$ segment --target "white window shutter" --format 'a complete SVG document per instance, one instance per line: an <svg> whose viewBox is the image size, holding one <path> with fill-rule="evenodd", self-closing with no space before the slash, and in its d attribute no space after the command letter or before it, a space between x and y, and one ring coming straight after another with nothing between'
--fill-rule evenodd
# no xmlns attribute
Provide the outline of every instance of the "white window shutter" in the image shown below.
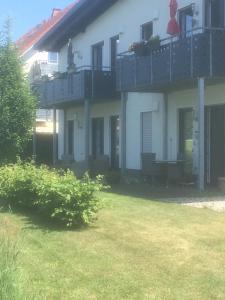
<svg viewBox="0 0 225 300"><path fill-rule="evenodd" d="M143 112L142 115L142 153L152 153L152 112Z"/></svg>

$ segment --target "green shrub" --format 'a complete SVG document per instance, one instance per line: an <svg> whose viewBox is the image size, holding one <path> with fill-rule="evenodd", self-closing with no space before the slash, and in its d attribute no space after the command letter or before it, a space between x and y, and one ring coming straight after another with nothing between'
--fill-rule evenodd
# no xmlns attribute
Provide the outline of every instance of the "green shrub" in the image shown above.
<svg viewBox="0 0 225 300"><path fill-rule="evenodd" d="M12 207L19 207L31 209L51 219L68 227L72 227L82 225L88 225L96 219L96 215L101 206L101 200L96 196L96 192L100 191L106 188L103 183L103 177L97 176L93 181L87 174L80 180L77 179L71 171L53 170L50 169L46 166L37 167L32 163L20 163L3 166L0 169L0 199Z"/></svg>

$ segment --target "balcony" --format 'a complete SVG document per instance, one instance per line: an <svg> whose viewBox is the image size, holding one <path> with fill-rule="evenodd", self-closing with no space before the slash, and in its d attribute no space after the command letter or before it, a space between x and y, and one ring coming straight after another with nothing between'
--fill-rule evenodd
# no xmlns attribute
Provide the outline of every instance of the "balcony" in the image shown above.
<svg viewBox="0 0 225 300"><path fill-rule="evenodd" d="M35 61L30 71L29 78L32 83L38 80L43 76L49 76L53 74L58 71L58 64L48 63L48 61L44 60L38 60L40 61Z"/></svg>
<svg viewBox="0 0 225 300"><path fill-rule="evenodd" d="M208 29L199 28L194 31L190 32L187 37L183 38L176 37L168 39L162 40L160 48L151 52L148 56L138 56L129 52L119 55L117 63L117 81L116 83L118 91L140 91L144 92L151 91L157 91L161 92L194 82L196 78L201 77L208 79L219 79L225 77L225 29L214 28Z"/></svg>
<svg viewBox="0 0 225 300"><path fill-rule="evenodd" d="M37 86L37 92L39 96L39 102L41 108L61 108L67 105L72 105L80 103L85 99L90 99L93 101L103 100L107 99L112 98L116 95L116 88L115 73L111 71L107 70L90 70L92 69L87 67L83 67L79 69L81 70L74 73L64 75L63 78L56 78L51 80L43 81L39 82Z"/></svg>

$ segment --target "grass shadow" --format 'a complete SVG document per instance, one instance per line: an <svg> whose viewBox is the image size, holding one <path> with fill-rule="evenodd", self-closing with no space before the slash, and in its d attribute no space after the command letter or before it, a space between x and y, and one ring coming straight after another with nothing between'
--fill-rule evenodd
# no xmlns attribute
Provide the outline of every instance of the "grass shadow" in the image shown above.
<svg viewBox="0 0 225 300"><path fill-rule="evenodd" d="M11 213L16 215L19 216L25 225L23 226L23 230L40 230L44 233L55 232L64 232L75 231L80 232L88 229L88 226L79 226L70 228L65 227L65 225L56 222L39 213L37 213L31 210L15 208L11 209L10 207L2 206L0 206L0 212L7 213Z"/></svg>
<svg viewBox="0 0 225 300"><path fill-rule="evenodd" d="M214 200L218 199L219 200L225 199L224 194L214 187L207 188L205 192L199 192L196 187L192 186L181 186L171 185L168 187L160 185L155 186L148 184L143 184L138 183L134 184L120 184L112 185L110 190L106 191L109 193L114 193L118 195L139 198L145 200L159 201L164 202L179 203L183 202L187 203L195 201L203 201L205 202Z"/></svg>

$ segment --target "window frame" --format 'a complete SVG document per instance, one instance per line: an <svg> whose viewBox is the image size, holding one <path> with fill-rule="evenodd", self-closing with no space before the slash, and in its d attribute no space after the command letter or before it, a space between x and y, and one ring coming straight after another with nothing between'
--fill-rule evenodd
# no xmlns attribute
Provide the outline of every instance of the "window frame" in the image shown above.
<svg viewBox="0 0 225 300"><path fill-rule="evenodd" d="M103 68L103 53L104 45L104 41L102 41L97 43L96 43L91 46L91 56L92 68L95 70L102 70ZM95 65L94 62L94 49L98 48L96 47L101 47L101 65Z"/></svg>
<svg viewBox="0 0 225 300"><path fill-rule="evenodd" d="M57 52L50 52L52 51L48 52L48 63L51 64L58 64L59 56ZM57 59L55 60L51 60L50 57L51 54L55 54Z"/></svg>
<svg viewBox="0 0 225 300"><path fill-rule="evenodd" d="M115 64L113 67L113 63L112 50L113 42L115 42L117 46L117 41L120 41L120 35L118 34L110 38L110 65L111 69L116 67L116 59L115 60ZM116 52L116 56L117 58L118 52L118 45L116 49L117 50Z"/></svg>

